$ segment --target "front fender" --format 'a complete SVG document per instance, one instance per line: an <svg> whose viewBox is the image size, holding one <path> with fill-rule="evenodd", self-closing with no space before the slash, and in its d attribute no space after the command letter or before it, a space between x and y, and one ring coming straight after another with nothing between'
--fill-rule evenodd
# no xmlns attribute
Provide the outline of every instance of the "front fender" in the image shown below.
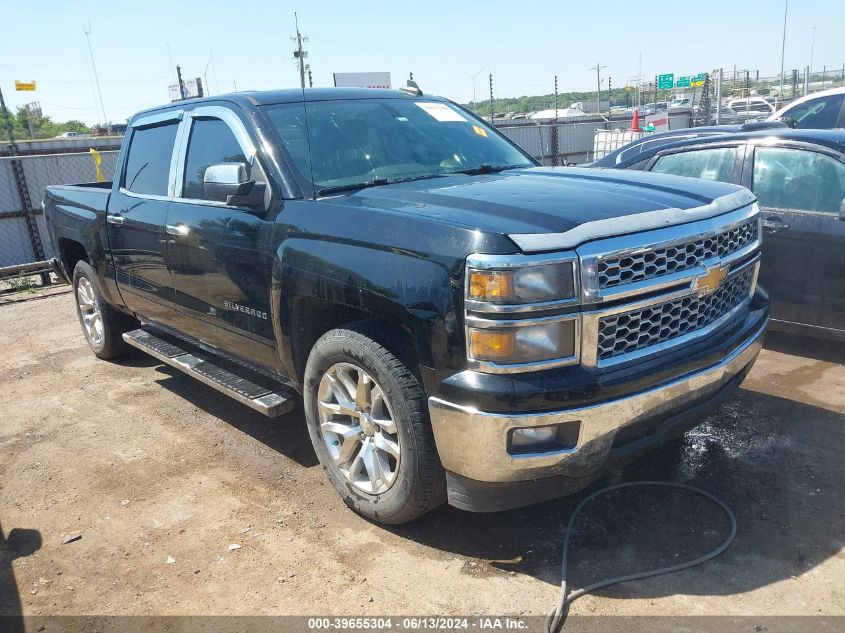
<svg viewBox="0 0 845 633"><path fill-rule="evenodd" d="M364 319L382 321L385 329L400 333L409 344L422 373L428 368L449 371L457 371L463 357L462 342L456 318L456 302L460 300L460 281L447 263L432 260L413 252L392 248L305 238L292 238L284 241L277 254L274 275L278 285L279 312L277 321L282 363L290 377L301 384L305 361L315 340L328 330Z"/></svg>

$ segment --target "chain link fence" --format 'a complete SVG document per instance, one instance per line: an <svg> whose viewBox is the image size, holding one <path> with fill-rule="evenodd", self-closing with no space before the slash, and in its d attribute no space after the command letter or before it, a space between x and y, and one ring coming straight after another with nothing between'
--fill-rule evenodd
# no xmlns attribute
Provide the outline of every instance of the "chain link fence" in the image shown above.
<svg viewBox="0 0 845 633"><path fill-rule="evenodd" d="M43 213L43 202L46 186L97 181L97 170L93 153L86 151L77 152L0 157L0 292L30 289L50 282L49 266L44 263L56 254L49 240ZM102 173L107 180L113 176L118 150L99 151Z"/></svg>
<svg viewBox="0 0 845 633"><path fill-rule="evenodd" d="M594 161L594 150L595 138L597 130L626 129L631 125L631 114L626 113L607 117L592 115L551 122L539 122L529 119L494 119L494 126L501 132L533 157L547 166L584 164ZM692 111L688 109L677 109L669 112L669 130L691 127L692 122Z"/></svg>

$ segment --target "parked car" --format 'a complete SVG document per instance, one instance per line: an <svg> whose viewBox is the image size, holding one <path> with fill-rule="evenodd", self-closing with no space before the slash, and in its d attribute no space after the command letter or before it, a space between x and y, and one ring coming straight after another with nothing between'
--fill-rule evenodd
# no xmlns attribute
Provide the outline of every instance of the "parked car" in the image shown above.
<svg viewBox="0 0 845 633"><path fill-rule="evenodd" d="M773 103L767 98L756 96L751 97L735 98L728 101L728 107L739 113L747 116L750 114L760 115L763 119L769 117L775 110Z"/></svg>
<svg viewBox="0 0 845 633"><path fill-rule="evenodd" d="M821 130L794 130L782 127L743 133L737 126L732 133L706 133L688 137L660 135L630 144L594 163L594 167L608 167L674 174L745 185L757 196L762 212L764 236L760 281L770 294L773 328L824 337L845 338L845 131ZM644 151L636 151L639 143Z"/></svg>
<svg viewBox="0 0 845 633"><path fill-rule="evenodd" d="M744 113L739 113L727 106L723 106L719 109L714 103L710 108L710 119L709 124L717 125L717 113L718 111L719 125L734 125L744 123L748 117ZM705 110L699 103L693 111L693 126L703 126L708 125L705 115Z"/></svg>
<svg viewBox="0 0 845 633"><path fill-rule="evenodd" d="M784 121L789 127L804 129L822 129L845 128L845 87L841 87L810 94L794 101L769 116L769 120Z"/></svg>
<svg viewBox="0 0 845 633"><path fill-rule="evenodd" d="M514 507L578 491L609 467L619 465L693 425L734 391L757 357L768 318L767 298L756 282L760 249L759 211L750 192L735 185L661 175L543 167L481 119L445 99L395 91L334 88L243 93L180 102L135 115L118 157L114 183L48 187L45 202L46 218L62 272L70 279L83 333L96 356L110 360L132 345L266 415L281 415L301 396L311 441L332 485L351 508L372 520L393 524L409 521L443 502L478 512Z"/></svg>
<svg viewBox="0 0 845 633"><path fill-rule="evenodd" d="M647 103L642 107L641 114L646 115L652 115L661 112L668 111L669 107L668 102L664 101L659 102Z"/></svg>

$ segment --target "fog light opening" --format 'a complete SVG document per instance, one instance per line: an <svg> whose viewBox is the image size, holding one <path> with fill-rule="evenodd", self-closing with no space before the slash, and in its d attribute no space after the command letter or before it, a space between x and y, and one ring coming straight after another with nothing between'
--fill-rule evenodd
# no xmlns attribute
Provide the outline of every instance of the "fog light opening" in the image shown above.
<svg viewBox="0 0 845 633"><path fill-rule="evenodd" d="M508 453L515 455L521 455L556 452L569 450L573 450L577 445L581 422L575 421L560 424L534 427L516 428L510 432L508 444Z"/></svg>

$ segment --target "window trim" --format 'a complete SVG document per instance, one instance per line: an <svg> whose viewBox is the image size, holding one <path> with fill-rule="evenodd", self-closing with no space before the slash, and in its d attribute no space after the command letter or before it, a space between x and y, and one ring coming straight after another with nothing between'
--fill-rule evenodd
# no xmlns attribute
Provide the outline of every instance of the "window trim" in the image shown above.
<svg viewBox="0 0 845 633"><path fill-rule="evenodd" d="M792 149L817 153L825 155L840 163L845 165L845 154L823 145L805 141L798 141L773 137L754 139L749 141L743 168L743 175L741 185L753 192L754 161L758 147ZM776 209L787 212L828 217L836 217L837 213L824 212L820 211L792 208L761 206L761 210L769 210Z"/></svg>
<svg viewBox="0 0 845 633"><path fill-rule="evenodd" d="M653 172L653 169L661 158L670 155L710 149L718 149L731 148L735 149L734 163L731 172L729 184L739 184L741 179L742 169L747 151L747 141L742 140L740 141L724 141L709 143L703 143L670 148L659 151L653 155L642 170L655 173L664 173L662 172Z"/></svg>
<svg viewBox="0 0 845 633"><path fill-rule="evenodd" d="M134 120L130 125L131 133L125 156L121 164L120 185L118 189L121 194L132 198L163 201L169 200L173 197L174 185L174 175L176 167L176 154L175 149L178 145L184 118L184 109L177 109L140 117ZM166 195L154 194L145 194L131 191L125 187L126 167L132 148L136 131L166 123L177 123L178 126L174 142L174 146L171 150L170 166L168 175L167 190Z"/></svg>
<svg viewBox="0 0 845 633"><path fill-rule="evenodd" d="M243 207L234 206L218 201L183 197L184 176L190 135L196 119L207 118L214 118L222 121L231 131L242 151L251 170L255 168L257 154L257 150L243 123L234 111L225 106L199 106L188 112L177 135L176 144L176 169L174 181L173 201L234 209L243 209ZM266 186L271 189L272 197L272 186L267 178ZM262 171L267 171L261 166Z"/></svg>

